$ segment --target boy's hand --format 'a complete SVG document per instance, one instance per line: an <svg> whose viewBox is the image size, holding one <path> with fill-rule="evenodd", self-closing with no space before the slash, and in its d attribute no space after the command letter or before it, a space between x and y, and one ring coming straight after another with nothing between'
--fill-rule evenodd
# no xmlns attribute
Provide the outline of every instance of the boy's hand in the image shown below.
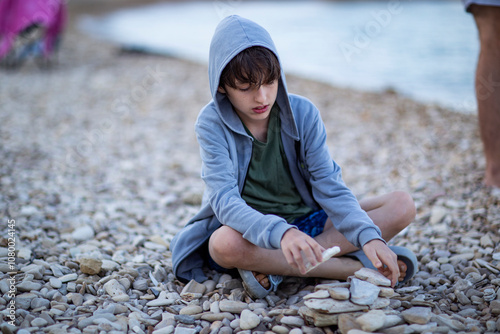
<svg viewBox="0 0 500 334"><path fill-rule="evenodd" d="M283 236L281 242L281 248L287 261L292 267L297 268L302 274L306 274L306 270L304 256L310 264L314 265L321 261L324 248L311 237L295 228L290 228Z"/></svg>
<svg viewBox="0 0 500 334"><path fill-rule="evenodd" d="M388 277L391 281L393 288L398 281L400 274L399 267L397 261L397 256L383 241L376 239L368 242L363 246L363 250L368 258L377 269L382 272L387 271L390 273L390 277Z"/></svg>

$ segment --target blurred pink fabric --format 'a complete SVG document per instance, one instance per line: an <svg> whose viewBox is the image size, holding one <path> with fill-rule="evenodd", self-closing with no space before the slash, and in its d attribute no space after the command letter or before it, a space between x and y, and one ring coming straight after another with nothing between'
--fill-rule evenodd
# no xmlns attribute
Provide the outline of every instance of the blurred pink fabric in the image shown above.
<svg viewBox="0 0 500 334"><path fill-rule="evenodd" d="M63 31L66 21L66 11L65 0L0 0L0 59L9 52L17 35L25 29L33 24L38 24L46 29L45 34L42 38L43 43L42 48L44 57L48 57L52 52L58 37Z"/></svg>

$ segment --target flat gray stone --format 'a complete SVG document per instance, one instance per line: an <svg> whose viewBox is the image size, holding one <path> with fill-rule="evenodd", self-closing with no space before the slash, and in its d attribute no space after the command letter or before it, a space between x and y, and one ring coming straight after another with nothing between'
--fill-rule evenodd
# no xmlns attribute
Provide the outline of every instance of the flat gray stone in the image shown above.
<svg viewBox="0 0 500 334"><path fill-rule="evenodd" d="M40 283L35 282L31 281L24 281L20 283L16 285L16 287L18 291L25 292L34 291L38 291L42 288L42 284Z"/></svg>
<svg viewBox="0 0 500 334"><path fill-rule="evenodd" d="M369 304L370 309L382 309L389 306L391 302L392 301L388 298L386 298L378 297L370 306Z"/></svg>
<svg viewBox="0 0 500 334"><path fill-rule="evenodd" d="M369 305L373 304L378 297L380 291L379 287L371 283L355 278L351 279L351 285L350 290L351 298L350 300L354 303L360 305Z"/></svg>
<svg viewBox="0 0 500 334"><path fill-rule="evenodd" d="M77 280L78 278L78 274L74 273L71 273L60 277L58 278L62 281L61 282L65 283Z"/></svg>
<svg viewBox="0 0 500 334"><path fill-rule="evenodd" d="M330 297L334 299L341 300L348 300L350 296L350 292L348 288L342 287L335 287L328 289Z"/></svg>
<svg viewBox="0 0 500 334"><path fill-rule="evenodd" d="M356 318L356 322L360 325L363 331L374 332L383 327L386 319L386 315L383 311L379 310L372 310Z"/></svg>
<svg viewBox="0 0 500 334"><path fill-rule="evenodd" d="M193 328L192 328L177 326L175 329L174 334L193 334L197 333L197 329Z"/></svg>
<svg viewBox="0 0 500 334"><path fill-rule="evenodd" d="M179 314L186 315L193 315L198 314L203 312L203 308L201 306L197 305L188 305L180 310L179 313Z"/></svg>
<svg viewBox="0 0 500 334"><path fill-rule="evenodd" d="M31 325L34 327L43 327L47 325L49 323L46 320L40 317L36 318L31 321Z"/></svg>
<svg viewBox="0 0 500 334"><path fill-rule="evenodd" d="M299 308L299 314L309 323L313 323L317 327L323 327L334 326L338 325L339 314L335 314L321 313L311 309L307 306L303 306Z"/></svg>
<svg viewBox="0 0 500 334"><path fill-rule="evenodd" d="M28 310L31 306L31 304L32 300L38 297L38 295L33 293L23 293L18 295L17 295L15 300L16 302L16 308L21 309Z"/></svg>
<svg viewBox="0 0 500 334"><path fill-rule="evenodd" d="M50 285L55 289L58 289L62 287L62 283L63 284L61 280L55 277L51 277L49 280Z"/></svg>
<svg viewBox="0 0 500 334"><path fill-rule="evenodd" d="M35 279L43 279L43 274L44 276L45 269L43 266L34 264L31 264L20 269L24 272L24 273L33 275Z"/></svg>
<svg viewBox="0 0 500 334"><path fill-rule="evenodd" d="M390 287L391 285L391 281L386 277L376 270L364 267L354 273L355 276L360 279L366 281L375 285L378 286Z"/></svg>
<svg viewBox="0 0 500 334"><path fill-rule="evenodd" d="M358 311L365 310L369 307L368 306L355 304L347 300L339 301L341 300L327 299L310 299L305 301L305 305L311 309L320 312L332 314Z"/></svg>
<svg viewBox="0 0 500 334"><path fill-rule="evenodd" d="M31 301L31 308L33 309L37 309L42 307L49 308L50 304L50 301L44 298L33 298Z"/></svg>
<svg viewBox="0 0 500 334"><path fill-rule="evenodd" d="M426 324L430 321L433 314L432 313L432 309L428 307L413 307L407 310L406 310L401 313L406 322L410 324L422 324L420 325Z"/></svg>
<svg viewBox="0 0 500 334"><path fill-rule="evenodd" d="M203 320L211 322L218 321L222 321L225 319L229 319L227 320L231 321L235 319L235 317L232 313L228 312L220 312L220 313L213 314L215 313L206 313L201 315L200 319Z"/></svg>
<svg viewBox="0 0 500 334"><path fill-rule="evenodd" d="M147 306L153 307L164 306L168 306L173 304L177 301L173 299L155 299L146 303Z"/></svg>
<svg viewBox="0 0 500 334"><path fill-rule="evenodd" d="M304 321L301 317L293 316L285 316L280 319L281 324L287 325L291 327L299 327L299 328L305 325Z"/></svg>
<svg viewBox="0 0 500 334"><path fill-rule="evenodd" d="M466 326L464 324L457 320L453 319L450 317L444 314L436 315L432 315L431 313L432 318L431 319L439 325L441 325L449 328L453 330L458 332L466 330Z"/></svg>
<svg viewBox="0 0 500 334"><path fill-rule="evenodd" d="M304 300L311 299L316 298L314 299L319 299L326 298L330 297L330 294L328 290L318 290L314 292L307 295L303 297Z"/></svg>
<svg viewBox="0 0 500 334"><path fill-rule="evenodd" d="M237 301L233 301L225 299L219 302L219 307L220 311L224 312L228 312L238 314L242 312L244 310L249 309L249 308L248 304L243 302Z"/></svg>
<svg viewBox="0 0 500 334"><path fill-rule="evenodd" d="M153 334L170 334L174 332L175 328L173 325L169 325L159 329L155 329L153 332Z"/></svg>

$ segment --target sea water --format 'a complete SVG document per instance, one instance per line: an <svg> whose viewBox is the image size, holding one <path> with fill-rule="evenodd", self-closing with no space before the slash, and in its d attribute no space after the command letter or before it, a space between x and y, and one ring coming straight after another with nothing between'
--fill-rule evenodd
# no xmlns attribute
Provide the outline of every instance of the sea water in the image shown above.
<svg viewBox="0 0 500 334"><path fill-rule="evenodd" d="M207 64L210 40L217 24L227 15L237 14L257 22L269 31L275 42L286 72L344 87L373 91L393 90L425 103L434 104L464 112L474 112L476 108L474 93L474 76L479 46L477 31L472 15L465 12L460 1L416 1L400 0L378 1L258 1L218 0L201 2L163 3L123 10L100 17L87 17L81 23L81 28L127 47L144 51L178 56Z"/></svg>

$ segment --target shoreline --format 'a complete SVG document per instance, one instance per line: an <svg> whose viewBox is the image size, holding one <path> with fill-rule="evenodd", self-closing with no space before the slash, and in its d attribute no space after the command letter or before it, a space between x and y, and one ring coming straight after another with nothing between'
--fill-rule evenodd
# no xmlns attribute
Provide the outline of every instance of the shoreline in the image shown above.
<svg viewBox="0 0 500 334"><path fill-rule="evenodd" d="M431 64L443 62L439 56L430 62L428 53L445 55L451 50L447 47L440 53L434 49L441 48L438 40L430 39L427 44L417 45L409 44L406 53L402 53L393 45L402 43L400 29L394 29L406 21L418 32L415 25L420 26L413 19L400 17L384 29L384 33L370 38L371 44L352 48L349 54L342 48L357 36L350 32L364 20L351 22L340 20L338 24L329 28L324 16L318 14L318 22L307 28L307 21L297 20L297 25L306 27L297 40L305 51L288 46L286 31L294 31L293 16L299 10L306 10L305 16L310 15L304 2L296 2L287 10L274 5L264 6L269 11L276 11L278 21L273 24L269 23L269 28L276 36L275 42L282 47L281 55L286 71L301 77L322 82L333 86L378 93L393 91L424 104L433 105L463 113L475 113L475 99L473 95L473 64L478 58L473 46L477 41L466 15L460 12L461 4L449 4L423 5L415 4L419 10L434 12L447 9L455 19L467 21L458 25L467 31L466 39L468 47L456 58L456 67L450 67L445 74ZM254 15L252 7L234 3L184 2L158 4L154 2L132 9L116 10L112 14L90 17L80 23L82 30L117 44L124 44L153 53L184 57L206 65L210 29L226 14ZM346 6L328 2L316 2L309 11L343 13L342 17L357 10L355 5ZM370 9L384 7L380 4L361 6L358 16L365 17ZM427 61L422 62L414 56L420 53L425 52ZM189 20L178 20L184 11L189 14ZM127 27L133 24L139 25L132 32ZM456 77L454 83L444 78ZM314 53L309 51L317 48L322 51ZM152 25L141 24L148 19ZM303 37L311 34L310 42ZM388 52L386 56L380 54L381 50ZM440 29L431 25L428 29ZM453 33L449 38L458 38ZM426 40L420 36L418 40ZM195 29L201 29L199 34ZM465 37L457 39L464 41Z"/></svg>

